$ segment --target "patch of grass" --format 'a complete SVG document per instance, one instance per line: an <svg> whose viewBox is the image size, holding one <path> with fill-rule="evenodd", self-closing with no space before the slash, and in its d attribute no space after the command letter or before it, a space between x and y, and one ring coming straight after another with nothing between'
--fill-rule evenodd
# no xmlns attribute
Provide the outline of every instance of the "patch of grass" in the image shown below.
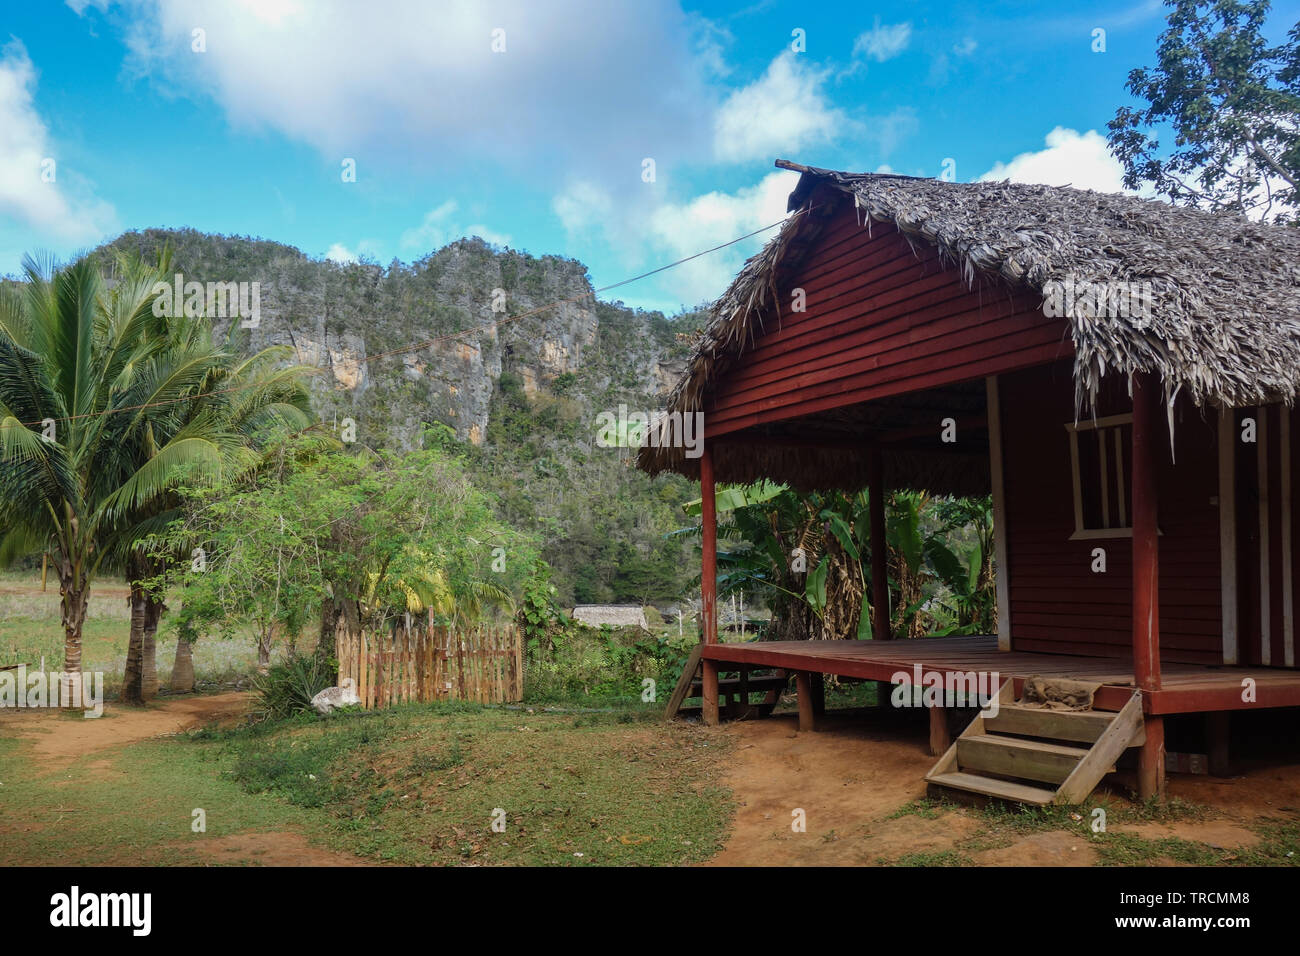
<svg viewBox="0 0 1300 956"><path fill-rule="evenodd" d="M904 854L892 862L882 859L878 861L883 865L899 867L961 867L974 865L974 861L969 857L953 848L947 850L925 851Z"/></svg>
<svg viewBox="0 0 1300 956"><path fill-rule="evenodd" d="M96 755L55 774L42 774L22 742L0 743L0 864L45 862L69 864L131 863L145 865L200 862L189 850L206 837L189 831L193 809L206 810L209 838L248 830L291 828L326 846L374 859L412 864L653 865L700 862L720 851L733 810L730 794L719 785L728 738L662 724L657 709L581 715L581 727L570 714L531 713L459 703L397 707L386 711L342 713L323 720L306 717L233 729L205 728ZM491 824L504 810L505 832L494 832Z"/></svg>
<svg viewBox="0 0 1300 956"><path fill-rule="evenodd" d="M1117 866L1158 865L1168 862L1199 866L1300 866L1300 821L1266 819L1255 824L1252 829L1261 836L1261 842L1253 846L1230 848L1216 848L1202 842L1178 837L1145 838L1133 833L1106 832L1092 841L1103 864Z"/></svg>
<svg viewBox="0 0 1300 956"><path fill-rule="evenodd" d="M828 677L829 685L826 689L827 706L842 709L865 708L875 707L877 703L877 686L875 681L862 681L858 682L838 681L831 683Z"/></svg>
<svg viewBox="0 0 1300 956"><path fill-rule="evenodd" d="M1143 866L1158 865L1166 860L1190 865L1207 866L1230 862L1223 851L1217 851L1205 845L1171 837L1149 840L1130 833L1108 833L1099 835L1092 841L1101 864L1115 866Z"/></svg>
<svg viewBox="0 0 1300 956"><path fill-rule="evenodd" d="M1294 818L1286 819L1267 818L1257 822L1252 829L1261 836L1261 842L1255 846L1234 852L1239 853L1243 862L1253 865L1271 865L1300 866L1300 820Z"/></svg>
<svg viewBox="0 0 1300 956"><path fill-rule="evenodd" d="M719 850L732 807L717 781L722 740L660 725L654 712L638 716L630 732L625 714L531 715L495 710L441 714L398 708L377 715L360 715L309 726L288 724L282 731L228 737L223 746L234 759L234 778L250 792L273 793L296 805L325 813L336 836L331 842L361 854L406 863L451 863L467 860L496 864L658 864L700 861ZM491 829L498 811L504 811L505 832Z"/></svg>
<svg viewBox="0 0 1300 956"><path fill-rule="evenodd" d="M0 865L192 865L206 861L193 853L204 841L248 830L295 829L323 839L326 833L308 813L286 803L250 795L229 777L211 748L197 746L179 737L136 744L111 753L98 753L58 770L37 764L21 740L0 740ZM195 809L205 810L207 833L194 833L191 828Z"/></svg>
<svg viewBox="0 0 1300 956"><path fill-rule="evenodd" d="M892 820L908 816L916 816L928 819L934 819L940 817L947 811L958 806L950 801L925 797L908 802L883 819Z"/></svg>
<svg viewBox="0 0 1300 956"><path fill-rule="evenodd" d="M51 578L44 593L40 590L39 571L33 576L0 575L0 664L23 663L36 670L44 658L47 671L60 670L64 659L64 641L57 581ZM129 635L129 612L125 588L120 582L104 579L94 582L82 634L83 667L90 672L103 672L106 697L116 698L122 685ZM257 651L251 642L205 638L196 644L192 654L198 683L227 683L255 672ZM168 686L177 642L168 632L164 629L158 638L156 657L162 687Z"/></svg>

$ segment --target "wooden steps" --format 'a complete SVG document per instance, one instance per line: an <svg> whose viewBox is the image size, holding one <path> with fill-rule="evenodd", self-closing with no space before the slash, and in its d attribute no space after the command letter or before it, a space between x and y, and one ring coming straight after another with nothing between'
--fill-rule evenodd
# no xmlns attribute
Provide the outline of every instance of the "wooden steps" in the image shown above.
<svg viewBox="0 0 1300 956"><path fill-rule="evenodd" d="M781 669L757 668L772 673L750 674L750 665L718 662L719 673L736 673L735 677L718 677L718 695L720 715L733 719L769 715L779 702L781 694L789 684L790 674ZM702 700L703 683L701 661L702 645L696 645L689 657L665 711L665 719L698 714L703 710L701 704L690 705L686 702L692 698ZM764 692L764 698L758 703L751 702L750 693Z"/></svg>
<svg viewBox="0 0 1300 956"><path fill-rule="evenodd" d="M1127 749L1145 742L1141 694L1136 690L1120 712L1046 710L1017 704L1012 697L1012 681L1007 681L999 691L996 717L985 711L977 716L925 777L931 788L941 793L946 789L1032 805L1073 804L1084 801L1106 774L1115 771L1115 760Z"/></svg>
<svg viewBox="0 0 1300 956"><path fill-rule="evenodd" d="M1023 779L1059 784L1066 780L1082 758L1088 754L1088 749L994 734L983 734L957 740L957 763L964 770L974 770Z"/></svg>
<svg viewBox="0 0 1300 956"><path fill-rule="evenodd" d="M1031 805L1046 805L1052 803L1055 796L1055 790L1035 787L1004 780L959 772L951 772L927 778L931 784L939 786Z"/></svg>

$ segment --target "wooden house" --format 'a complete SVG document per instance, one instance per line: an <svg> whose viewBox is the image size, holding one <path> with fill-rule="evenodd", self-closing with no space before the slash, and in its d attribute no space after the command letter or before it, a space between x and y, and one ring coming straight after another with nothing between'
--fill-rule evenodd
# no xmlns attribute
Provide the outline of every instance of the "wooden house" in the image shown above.
<svg viewBox="0 0 1300 956"><path fill-rule="evenodd" d="M718 302L668 411L704 413L703 452L692 457L666 433L640 450L638 464L648 472L674 471L702 481L705 630L699 682L706 722L719 719L718 671L740 673L723 687L724 704L752 668L783 668L797 677L802 724L811 726L822 673L886 681L901 670L989 671L1010 679L1003 723L977 721L950 747L940 711L932 712L932 746L944 757L930 777L948 786L1043 803L1081 800L1125 750L1136 750L1138 791L1144 797L1164 792L1164 718L1205 713L1212 763L1225 757L1228 714L1242 709L1300 706L1295 627L1297 510L1291 493L1300 447L1290 413L1300 382L1300 232L1115 194L1011 183L954 183L892 175L856 175L778 162L802 173L780 233L746 265ZM715 625L716 482L752 482L762 477L803 489L871 489L874 640L719 643ZM993 496L999 633L987 636L890 641L884 567L884 495L891 487ZM1032 674L1098 683L1091 712L1072 724L1019 712L1014 697Z"/></svg>

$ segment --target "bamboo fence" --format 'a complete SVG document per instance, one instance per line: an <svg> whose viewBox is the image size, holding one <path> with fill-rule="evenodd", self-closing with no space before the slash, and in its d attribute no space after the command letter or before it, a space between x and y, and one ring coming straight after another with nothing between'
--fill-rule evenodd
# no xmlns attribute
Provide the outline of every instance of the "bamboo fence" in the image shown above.
<svg viewBox="0 0 1300 956"><path fill-rule="evenodd" d="M523 694L523 643L521 630L514 626L484 627L456 631L444 626L416 623L400 625L387 634L338 634L336 645L340 682L351 676L364 709L378 709L402 703L456 700L497 703L521 701Z"/></svg>

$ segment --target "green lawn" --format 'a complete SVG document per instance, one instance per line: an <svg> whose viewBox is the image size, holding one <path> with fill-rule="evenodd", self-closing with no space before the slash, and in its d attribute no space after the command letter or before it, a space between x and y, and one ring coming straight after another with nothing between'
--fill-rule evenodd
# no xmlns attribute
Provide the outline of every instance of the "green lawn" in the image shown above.
<svg viewBox="0 0 1300 956"><path fill-rule="evenodd" d="M665 727L655 709L570 716L470 706L413 706L382 712L343 714L325 721L297 722L231 731L201 731L171 739L137 744L92 758L112 762L87 774L86 761L63 772L35 776L13 741L0 743L0 865L28 862L192 864L198 842L251 829L298 829L325 846L377 860L414 864L577 865L675 864L702 861L719 851L732 810L729 794L719 787L724 739L689 727ZM190 833L192 811L206 810L207 834ZM492 821L496 810L504 811L505 832L493 832Z"/></svg>

